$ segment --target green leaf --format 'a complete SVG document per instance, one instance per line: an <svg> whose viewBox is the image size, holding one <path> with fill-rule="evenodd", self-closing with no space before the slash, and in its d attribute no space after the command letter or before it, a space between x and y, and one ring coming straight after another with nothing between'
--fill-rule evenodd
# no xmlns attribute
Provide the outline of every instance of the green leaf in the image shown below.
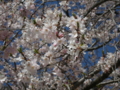
<svg viewBox="0 0 120 90"><path fill-rule="evenodd" d="M37 24L35 19L33 19L33 24Z"/></svg>
<svg viewBox="0 0 120 90"><path fill-rule="evenodd" d="M39 50L37 49L35 49L34 52L35 54L39 54Z"/></svg>
<svg viewBox="0 0 120 90"><path fill-rule="evenodd" d="M10 53L9 56L13 57L12 53Z"/></svg>
<svg viewBox="0 0 120 90"><path fill-rule="evenodd" d="M73 12L72 16L73 15L76 20L77 18L77 17Z"/></svg>
<svg viewBox="0 0 120 90"><path fill-rule="evenodd" d="M105 53L102 49L102 54L104 58L105 54Z"/></svg>
<svg viewBox="0 0 120 90"><path fill-rule="evenodd" d="M21 51L23 51L21 47L17 50L21 53L23 52Z"/></svg>
<svg viewBox="0 0 120 90"><path fill-rule="evenodd" d="M79 29L79 22L77 22L77 29Z"/></svg>
<svg viewBox="0 0 120 90"><path fill-rule="evenodd" d="M62 13L60 13L59 15L60 19L62 17Z"/></svg>
<svg viewBox="0 0 120 90"><path fill-rule="evenodd" d="M85 35L83 33L82 38L83 39L85 39Z"/></svg>

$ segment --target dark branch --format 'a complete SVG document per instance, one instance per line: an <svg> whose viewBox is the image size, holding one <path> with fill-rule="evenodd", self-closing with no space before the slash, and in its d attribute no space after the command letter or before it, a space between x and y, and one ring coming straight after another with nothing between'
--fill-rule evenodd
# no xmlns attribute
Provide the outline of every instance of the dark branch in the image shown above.
<svg viewBox="0 0 120 90"><path fill-rule="evenodd" d="M112 68L111 66L108 72L105 72L99 77L91 83L88 85L87 85L82 89L80 90L90 90L90 89L95 87L101 82L107 78L108 78L109 75L113 72L113 68L116 67L117 69L120 65L120 58L119 58L116 64L112 65Z"/></svg>
<svg viewBox="0 0 120 90"><path fill-rule="evenodd" d="M84 15L85 18L95 7L96 7L100 5L105 2L110 1L112 0L102 0L100 1L99 2L95 4L89 9L88 10Z"/></svg>
<svg viewBox="0 0 120 90"><path fill-rule="evenodd" d="M89 48L86 50L84 51L90 51L98 49L104 46L109 43L112 39L109 40L101 45L97 46L98 47Z"/></svg>
<svg viewBox="0 0 120 90"><path fill-rule="evenodd" d="M88 85L87 85L80 90L89 90L95 87L101 82L107 78L108 78L108 77L112 72L114 67L118 68L120 65L120 58L119 58L116 64L112 65L112 67L110 67L108 72L105 72L99 77ZM81 81L80 81L73 83L73 85L72 90L74 90L80 86L81 84L81 82L82 84L85 79L86 78L82 78ZM100 70L99 69L97 70L90 75L92 76L99 72Z"/></svg>

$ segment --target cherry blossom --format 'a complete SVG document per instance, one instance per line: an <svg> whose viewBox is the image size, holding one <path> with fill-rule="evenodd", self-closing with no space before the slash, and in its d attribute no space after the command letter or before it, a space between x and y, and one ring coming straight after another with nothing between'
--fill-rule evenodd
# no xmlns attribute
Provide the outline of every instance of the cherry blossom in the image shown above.
<svg viewBox="0 0 120 90"><path fill-rule="evenodd" d="M119 86L119 80L120 52L120 45L119 47L120 39L120 34L119 29L120 17L115 14L120 14L117 10L118 10L117 6L119 6L119 0L110 1L108 0L74 0L35 0L18 0L8 1L1 0L0 7L0 42L0 90L6 90L7 87L13 90L79 90L89 90L93 89L98 90L100 89L105 90L110 89L110 87L115 90L118 90ZM101 8L103 8L103 12L99 12Z"/></svg>

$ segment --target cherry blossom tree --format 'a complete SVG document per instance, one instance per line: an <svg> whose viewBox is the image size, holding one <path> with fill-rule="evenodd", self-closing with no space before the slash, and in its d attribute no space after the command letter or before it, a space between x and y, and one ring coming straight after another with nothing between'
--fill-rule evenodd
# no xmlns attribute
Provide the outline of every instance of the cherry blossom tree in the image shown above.
<svg viewBox="0 0 120 90"><path fill-rule="evenodd" d="M116 90L120 89L120 53L120 0L35 0L0 0L0 90L110 90L108 89Z"/></svg>

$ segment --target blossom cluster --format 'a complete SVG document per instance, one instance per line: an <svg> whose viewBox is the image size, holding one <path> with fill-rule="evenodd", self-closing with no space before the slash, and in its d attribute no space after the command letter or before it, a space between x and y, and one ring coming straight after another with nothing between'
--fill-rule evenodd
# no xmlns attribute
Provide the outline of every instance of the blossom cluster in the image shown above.
<svg viewBox="0 0 120 90"><path fill-rule="evenodd" d="M118 53L107 53L106 57L100 57L102 58L98 61L97 66L101 68L103 72L106 72L110 70L108 69L112 67L111 66L115 64L118 60L120 57L120 52L116 52Z"/></svg>
<svg viewBox="0 0 120 90"><path fill-rule="evenodd" d="M58 2L60 6L55 5L47 6L46 3L52 0L42 0L42 3L39 4L42 8L33 0L15 0L12 2L6 2L1 3L0 10L1 19L0 24L1 29L0 32L0 40L2 44L0 44L0 64L2 68L0 72L0 90L4 85L5 83L9 84L10 82L10 87L14 90L34 90L32 89L39 90L66 90L73 86L72 83L87 75L88 68L83 63L86 52L90 50L94 52L94 46L98 46L106 42L119 36L119 34L116 29L117 28L112 28L115 24L113 20L111 19L104 20L100 19L98 23L102 21L102 24L98 26L94 24L92 16L90 17L84 17L79 11L77 14L73 12L71 14L69 10L73 8L77 3L86 4L87 0L79 0L71 1L73 0L61 1ZM112 65L116 63L120 55L120 51L116 53L108 53L105 57L101 57L96 66L96 67L100 67L103 72L109 71L109 69ZM87 85L92 82L92 78L84 80L84 85ZM93 45L94 39L98 40L97 44ZM87 10L81 9L79 10L84 12L83 13Z"/></svg>

